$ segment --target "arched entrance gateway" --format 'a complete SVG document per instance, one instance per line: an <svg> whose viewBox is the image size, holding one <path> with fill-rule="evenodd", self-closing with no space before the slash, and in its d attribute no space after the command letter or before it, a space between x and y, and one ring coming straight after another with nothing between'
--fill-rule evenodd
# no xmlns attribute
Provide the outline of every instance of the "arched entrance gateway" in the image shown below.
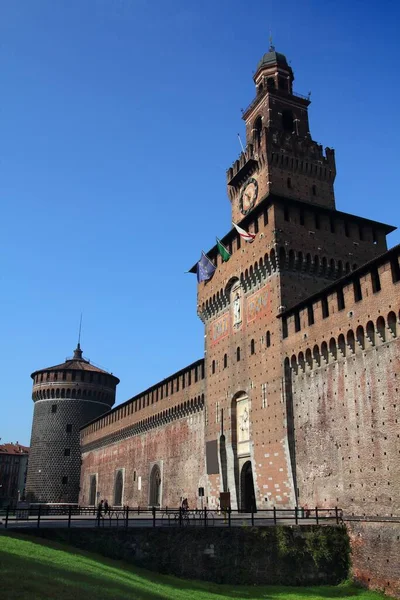
<svg viewBox="0 0 400 600"><path fill-rule="evenodd" d="M249 512L256 511L256 506L254 484L251 462L249 459L243 466L241 472L240 482L241 494L241 509L245 512Z"/></svg>
<svg viewBox="0 0 400 600"><path fill-rule="evenodd" d="M150 487L149 504L156 507L161 505L161 474L160 469L158 465L154 465L151 471L150 480Z"/></svg>

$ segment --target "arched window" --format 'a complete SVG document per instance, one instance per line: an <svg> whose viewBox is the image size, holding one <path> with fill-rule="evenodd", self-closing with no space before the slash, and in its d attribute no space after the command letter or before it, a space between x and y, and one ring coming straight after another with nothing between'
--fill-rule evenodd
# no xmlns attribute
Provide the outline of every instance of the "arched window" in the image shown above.
<svg viewBox="0 0 400 600"><path fill-rule="evenodd" d="M319 367L320 365L320 353L318 345L315 345L313 349L313 356L314 360Z"/></svg>
<svg viewBox="0 0 400 600"><path fill-rule="evenodd" d="M362 350L365 346L364 330L362 326L361 325L357 327L356 334L357 342Z"/></svg>
<svg viewBox="0 0 400 600"><path fill-rule="evenodd" d="M346 344L345 339L343 334L340 334L338 340L338 344L339 350L343 357L347 356L346 355Z"/></svg>
<svg viewBox="0 0 400 600"><path fill-rule="evenodd" d="M282 113L282 125L284 130L289 132L292 133L294 128L294 122L293 115L292 111L288 110L284 110Z"/></svg>
<svg viewBox="0 0 400 600"><path fill-rule="evenodd" d="M307 366L311 369L312 369L313 365L313 360L311 350L308 348L306 351L305 358Z"/></svg>
<svg viewBox="0 0 400 600"><path fill-rule="evenodd" d="M114 505L117 506L121 506L122 504L123 492L123 472L121 469L116 472L114 488Z"/></svg>
<svg viewBox="0 0 400 600"><path fill-rule="evenodd" d="M351 352L354 353L355 351L355 341L354 332L351 330L349 330L347 334L347 345Z"/></svg>
<svg viewBox="0 0 400 600"><path fill-rule="evenodd" d="M374 325L372 321L368 321L366 328L366 334L367 338L371 344L372 345L374 346L375 344L375 329Z"/></svg>
<svg viewBox="0 0 400 600"><path fill-rule="evenodd" d="M213 360L212 363L212 374L215 374L215 370L216 366L215 360Z"/></svg>
<svg viewBox="0 0 400 600"><path fill-rule="evenodd" d="M89 486L89 505L93 507L96 503L96 487L97 489L96 475L90 475Z"/></svg>
<svg viewBox="0 0 400 600"><path fill-rule="evenodd" d="M336 340L333 338L331 338L329 344L329 351L333 359L336 360L337 358L337 351Z"/></svg>
<svg viewBox="0 0 400 600"><path fill-rule="evenodd" d="M159 466L157 464L153 466L150 477L150 494L149 501L150 505L156 507L161 505L161 474Z"/></svg>
<svg viewBox="0 0 400 600"><path fill-rule="evenodd" d="M392 310L388 315L387 319L388 325L388 327L393 337L396 337L397 333L397 327L396 316L395 314Z"/></svg>
<svg viewBox="0 0 400 600"><path fill-rule="evenodd" d="M327 363L329 362L328 347L326 342L324 340L321 345L321 354L326 364Z"/></svg>
<svg viewBox="0 0 400 600"><path fill-rule="evenodd" d="M224 368L227 368L228 359L227 354L224 354Z"/></svg>
<svg viewBox="0 0 400 600"><path fill-rule="evenodd" d="M250 352L252 356L255 352L255 343L254 339L252 339L250 345Z"/></svg>
<svg viewBox="0 0 400 600"><path fill-rule="evenodd" d="M269 347L270 347L271 343L271 336L270 331L267 331L266 334L266 346Z"/></svg>
<svg viewBox="0 0 400 600"><path fill-rule="evenodd" d="M241 358L240 353L240 347L237 347L236 354L236 358L238 363L239 362Z"/></svg>
<svg viewBox="0 0 400 600"><path fill-rule="evenodd" d="M385 321L383 317L381 315L377 320L377 332L382 341L384 341L386 340Z"/></svg>
<svg viewBox="0 0 400 600"><path fill-rule="evenodd" d="M267 88L270 89L274 89L275 87L275 81L273 77L269 77L267 80Z"/></svg>

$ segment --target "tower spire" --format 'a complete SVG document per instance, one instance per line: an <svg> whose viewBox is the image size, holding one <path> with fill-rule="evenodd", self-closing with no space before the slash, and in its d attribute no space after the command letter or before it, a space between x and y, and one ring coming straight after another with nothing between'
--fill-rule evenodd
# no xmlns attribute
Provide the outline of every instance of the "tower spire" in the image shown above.
<svg viewBox="0 0 400 600"><path fill-rule="evenodd" d="M270 28L269 37L269 50L270 52L274 52L275 50L275 46L273 45L273 41L272 32Z"/></svg>
<svg viewBox="0 0 400 600"><path fill-rule="evenodd" d="M78 341L77 346L74 352L74 358L77 359L82 359L82 352L80 344L81 337L82 321L82 314L81 312L80 319L79 330L78 337Z"/></svg>

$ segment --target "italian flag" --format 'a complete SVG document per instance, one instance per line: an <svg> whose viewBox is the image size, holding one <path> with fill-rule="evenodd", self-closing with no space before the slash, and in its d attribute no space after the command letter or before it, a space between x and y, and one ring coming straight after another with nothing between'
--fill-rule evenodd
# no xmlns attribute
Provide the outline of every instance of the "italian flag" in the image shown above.
<svg viewBox="0 0 400 600"><path fill-rule="evenodd" d="M234 223L232 222L233 225L239 234L242 239L247 242L252 243L256 237L256 235L248 232L243 229Z"/></svg>
<svg viewBox="0 0 400 600"><path fill-rule="evenodd" d="M217 248L221 256L223 261L226 262L230 259L231 255L227 249L218 238L216 238L217 244Z"/></svg>

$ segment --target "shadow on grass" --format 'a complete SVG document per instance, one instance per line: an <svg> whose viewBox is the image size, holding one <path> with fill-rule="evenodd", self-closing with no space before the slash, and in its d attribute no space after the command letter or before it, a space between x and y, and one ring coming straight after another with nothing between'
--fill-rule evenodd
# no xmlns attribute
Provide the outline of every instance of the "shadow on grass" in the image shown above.
<svg viewBox="0 0 400 600"><path fill-rule="evenodd" d="M320 598L324 599L347 598L365 596L365 591L350 585L307 587L261 586L244 586L222 585L200 581L183 580L173 576L160 574L57 543L18 534L4 536L0 535L0 548L2 539L9 538L8 549L0 550L0 574L1 578L0 597L9 600L77 600L81 598L101 600L122 600L127 598L141 600L156 600L196 598L202 600L223 598L275 600ZM21 578L16 577L17 573L24 574Z"/></svg>

